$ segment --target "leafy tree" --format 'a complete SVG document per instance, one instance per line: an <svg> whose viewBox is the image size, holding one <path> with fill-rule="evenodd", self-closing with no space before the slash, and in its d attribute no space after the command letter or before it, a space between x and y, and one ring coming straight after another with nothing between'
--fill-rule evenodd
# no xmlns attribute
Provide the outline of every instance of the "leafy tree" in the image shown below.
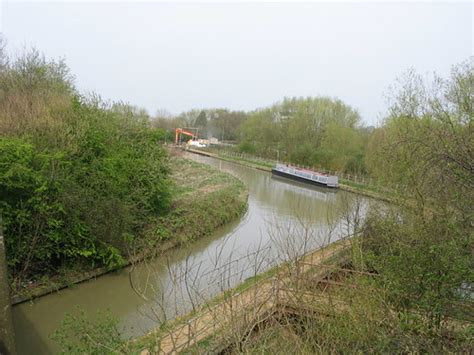
<svg viewBox="0 0 474 355"><path fill-rule="evenodd" d="M322 97L314 98L287 98L271 107L253 112L241 126L241 146L253 146L257 153L268 157L275 158L278 152L282 152L281 157L296 163L308 165L319 165L327 169L360 171L364 154L364 146L361 142L362 132L356 128L360 120L360 116L356 111L339 100ZM339 138L338 133L342 134L344 139Z"/></svg>
<svg viewBox="0 0 474 355"><path fill-rule="evenodd" d="M319 160L322 165L333 171L348 171L361 173L365 170L363 161L364 151L364 146L363 135L355 128L341 126L335 123L329 123L327 126L322 140Z"/></svg>
<svg viewBox="0 0 474 355"><path fill-rule="evenodd" d="M242 123L246 120L247 116L246 112L240 111L232 111L225 109L212 109L207 111L210 118L209 125L210 132L213 136L222 140L233 141L237 140L238 136L238 131Z"/></svg>
<svg viewBox="0 0 474 355"><path fill-rule="evenodd" d="M399 91L395 95L390 114L383 127L374 134L369 145L371 149L369 165L373 174L387 183L399 187L402 191L416 197L420 205L436 203L443 205L452 205L466 216L470 211L469 201L472 201L474 182L473 174L474 146L472 99L472 89L474 85L474 77L471 60L454 67L450 78L446 80L435 76L431 83L423 81L421 77L412 71L408 72L400 83Z"/></svg>
<svg viewBox="0 0 474 355"><path fill-rule="evenodd" d="M194 123L194 126L205 130L207 127L207 122L208 124L206 112L203 109L199 114Z"/></svg>
<svg viewBox="0 0 474 355"><path fill-rule="evenodd" d="M89 318L82 309L78 309L80 314L67 314L62 323L61 327L52 334L52 339L58 343L61 349L61 354L95 354L99 355L106 354L110 354L125 353L129 351L127 347L127 341L123 339L119 329L119 324L118 320L111 316L110 312L99 312L94 319Z"/></svg>
<svg viewBox="0 0 474 355"><path fill-rule="evenodd" d="M472 208L474 180L473 160L474 142L472 128L472 88L474 84L474 73L471 61L454 67L449 80L435 77L431 84L410 70L400 82L389 115L383 127L373 132L369 146L368 162L372 173L398 192L404 208L393 213L372 214L367 221L363 241L369 267L379 272L381 276L380 281L390 292L392 301L401 312L422 311L427 317L430 329L439 331L445 318L464 314L463 305L467 300L462 298L461 286L472 281L474 277L472 231L473 219Z"/></svg>

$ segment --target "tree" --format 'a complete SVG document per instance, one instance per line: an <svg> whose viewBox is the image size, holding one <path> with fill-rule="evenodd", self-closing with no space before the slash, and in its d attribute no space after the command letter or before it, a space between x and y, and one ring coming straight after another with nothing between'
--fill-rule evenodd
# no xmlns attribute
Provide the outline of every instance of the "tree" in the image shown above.
<svg viewBox="0 0 474 355"><path fill-rule="evenodd" d="M247 116L246 112L240 111L232 111L225 109L220 108L216 109L207 110L208 114L210 118L208 125L210 132L213 136L222 140L232 141L237 140L238 136L238 131L242 123L246 120Z"/></svg>
<svg viewBox="0 0 474 355"><path fill-rule="evenodd" d="M194 122L194 126L200 129L200 130L205 131L207 130L207 122L208 124L207 115L206 113L203 109L199 114Z"/></svg>
<svg viewBox="0 0 474 355"><path fill-rule="evenodd" d="M472 204L474 197L474 138L472 130L473 113L472 109L474 80L472 60L453 67L450 78L444 79L434 76L433 81L428 81L411 70L399 82L399 86L393 95L393 102L383 128L374 131L370 140L368 159L371 172L393 190L399 193L399 200L404 208L372 213L366 223L363 242L369 267L377 271L381 276L379 280L390 293L391 300L400 312L422 311L431 331L439 332L445 317L457 317L464 312L459 307L464 301L460 287L474 278L472 234L473 217Z"/></svg>
<svg viewBox="0 0 474 355"><path fill-rule="evenodd" d="M319 159L322 165L333 171L339 171L343 172L347 171L361 173L365 170L363 161L364 149L363 135L355 128L341 126L336 123L329 123L327 126L322 140Z"/></svg>
<svg viewBox="0 0 474 355"><path fill-rule="evenodd" d="M390 184L400 186L404 192L415 195L421 204L437 201L443 204L449 203L465 213L469 212L469 202L473 197L472 193L474 186L474 137L472 124L473 114L472 110L474 79L472 60L453 67L450 79L443 79L436 76L429 82L411 70L399 82L399 88L393 96L393 103L383 128L375 132L371 140L371 170L374 175Z"/></svg>
<svg viewBox="0 0 474 355"><path fill-rule="evenodd" d="M283 158L299 164L314 165L320 165L327 169L338 169L361 170L364 149L360 144L362 132L357 129L360 119L358 112L338 99L333 99L322 97L310 98L287 98L269 108L258 110L250 114L248 119L241 125L241 146L254 147L255 151L259 154L274 158L276 151L284 152ZM345 140L350 138L351 142L340 140L335 131L336 127L345 134ZM337 155L344 152L344 156Z"/></svg>

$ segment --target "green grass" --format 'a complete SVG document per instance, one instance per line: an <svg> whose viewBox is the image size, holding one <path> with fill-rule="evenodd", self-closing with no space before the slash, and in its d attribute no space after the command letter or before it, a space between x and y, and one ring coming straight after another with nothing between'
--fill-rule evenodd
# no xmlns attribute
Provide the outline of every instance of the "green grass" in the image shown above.
<svg viewBox="0 0 474 355"><path fill-rule="evenodd" d="M152 218L146 231L145 235L135 247L132 258L136 260L157 255L170 248L184 244L208 235L215 231L218 227L222 226L244 214L247 208L247 199L248 193L246 187L241 181L229 174L221 172L213 167L180 157L173 157L171 163L172 170L171 177L173 182L172 191L173 198L171 204L171 211L166 215Z"/></svg>
<svg viewBox="0 0 474 355"><path fill-rule="evenodd" d="M270 169L275 165L273 162L264 160L247 158L239 157L232 157L224 155L219 155L219 157L233 161L235 161L247 163L257 166Z"/></svg>
<svg viewBox="0 0 474 355"><path fill-rule="evenodd" d="M266 159L260 158L253 158L249 156L236 156L228 155L228 152L213 148L198 148L200 149L193 149L209 153L213 156L222 160L233 162L241 163L241 164L255 168L258 168L270 171L275 164L274 162ZM236 152L232 153L241 154Z"/></svg>
<svg viewBox="0 0 474 355"><path fill-rule="evenodd" d="M263 169L271 172L271 168L275 165L273 163L264 161L262 160L258 160L243 158L225 155L220 154L219 153L218 158L226 161L239 163L254 168L258 168Z"/></svg>

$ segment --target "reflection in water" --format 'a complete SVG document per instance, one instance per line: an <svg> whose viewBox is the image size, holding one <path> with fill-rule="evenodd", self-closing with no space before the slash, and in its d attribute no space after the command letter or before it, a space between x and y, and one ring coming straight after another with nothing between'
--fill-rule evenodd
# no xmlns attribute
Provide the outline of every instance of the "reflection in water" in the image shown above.
<svg viewBox="0 0 474 355"><path fill-rule="evenodd" d="M210 235L180 249L173 250L152 261L121 270L41 298L30 303L25 303L14 307L14 323L19 354L41 354L58 350L48 336L59 326L66 312L73 313L77 304L90 315L101 309L109 309L113 315L119 318L125 334L129 336L137 336L157 326L159 321L190 310L194 306L223 290L290 257L292 253L300 253L327 243L347 233L348 226L337 216L340 210L354 203L354 195L345 192L316 187L284 179L274 178L269 173L201 156L191 155L192 159L212 165L236 176L246 184L249 190L249 210L242 219L229 224ZM142 295L138 295L131 287L131 282Z"/></svg>

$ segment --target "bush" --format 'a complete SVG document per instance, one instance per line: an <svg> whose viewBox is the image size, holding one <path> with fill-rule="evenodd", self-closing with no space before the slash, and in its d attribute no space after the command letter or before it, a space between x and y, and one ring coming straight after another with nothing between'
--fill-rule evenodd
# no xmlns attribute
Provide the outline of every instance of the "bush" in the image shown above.
<svg viewBox="0 0 474 355"><path fill-rule="evenodd" d="M89 319L83 310L79 309L79 315L67 314L60 328L53 333L51 337L58 343L61 349L61 354L95 354L99 355L106 354L113 354L125 352L125 347L126 341L122 339L121 335L118 329L118 321L106 312L98 313L94 320Z"/></svg>
<svg viewBox="0 0 474 355"><path fill-rule="evenodd" d="M241 142L238 147L240 152L250 154L254 154L256 153L256 149L254 145L250 142L244 141L245 142Z"/></svg>
<svg viewBox="0 0 474 355"><path fill-rule="evenodd" d="M367 253L368 264L382 275L381 279L391 292L391 299L399 310L423 311L431 329L438 329L446 316L459 316L460 298L459 288L464 284L470 284L474 278L472 252L472 207L474 179L472 167L472 155L474 144L472 130L472 106L465 103L472 101L472 84L474 80L472 61L468 61L454 67L448 80L435 76L430 83L410 70L400 83L400 91L394 96L390 114L381 130L374 136L372 158L373 170L388 186L399 193L399 200L403 205L403 210L385 214L373 214L367 221L364 233L363 245Z"/></svg>
<svg viewBox="0 0 474 355"><path fill-rule="evenodd" d="M123 263L130 240L140 237L151 217L167 213L170 204L168 155L158 143L163 131L150 128L147 119L136 109L122 104L106 105L96 98L87 99L76 94L66 67L61 63L46 60L34 50L0 71L0 113L2 120L0 127L0 206L3 217L9 269L16 281L57 272L61 268L91 268L101 266L112 268Z"/></svg>
<svg viewBox="0 0 474 355"><path fill-rule="evenodd" d="M468 282L474 278L473 266L471 251L471 241L468 233L454 223L452 217L439 214L433 212L429 217L406 213L390 213L382 216L378 215L372 215L367 219L363 234L362 245L365 252L366 265L380 274L379 280L383 287L390 291L388 297L399 311L422 311L426 316L429 328L436 330L445 317L460 316L457 306L461 301L459 289L463 283Z"/></svg>

